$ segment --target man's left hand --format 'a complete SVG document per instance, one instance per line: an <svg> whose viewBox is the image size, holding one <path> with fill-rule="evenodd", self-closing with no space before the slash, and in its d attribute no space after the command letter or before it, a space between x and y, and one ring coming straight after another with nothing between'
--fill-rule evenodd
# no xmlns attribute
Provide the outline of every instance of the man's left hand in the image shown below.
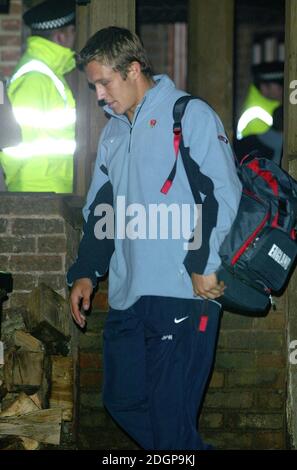
<svg viewBox="0 0 297 470"><path fill-rule="evenodd" d="M214 273L207 275L203 275L192 273L191 277L192 281L194 294L203 298L208 299L214 299L219 297L223 295L225 289L225 285L223 281L218 282L217 278L216 273Z"/></svg>

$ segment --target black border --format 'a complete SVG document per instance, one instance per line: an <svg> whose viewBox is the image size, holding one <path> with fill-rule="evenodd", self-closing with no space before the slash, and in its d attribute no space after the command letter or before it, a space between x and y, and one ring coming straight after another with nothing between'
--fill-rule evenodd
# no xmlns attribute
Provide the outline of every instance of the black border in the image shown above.
<svg viewBox="0 0 297 470"><path fill-rule="evenodd" d="M9 13L10 5L10 0L0 0L0 14L7 14Z"/></svg>

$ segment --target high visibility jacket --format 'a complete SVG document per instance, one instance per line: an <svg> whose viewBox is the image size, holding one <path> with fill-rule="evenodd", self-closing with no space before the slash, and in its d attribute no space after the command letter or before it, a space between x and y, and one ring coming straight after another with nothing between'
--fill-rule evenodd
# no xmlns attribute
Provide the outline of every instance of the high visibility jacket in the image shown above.
<svg viewBox="0 0 297 470"><path fill-rule="evenodd" d="M244 103L242 113L237 126L237 140L252 134L260 134L266 132L271 126L273 122L272 113L280 105L279 101L266 98L261 93L255 85L250 85L247 97Z"/></svg>
<svg viewBox="0 0 297 470"><path fill-rule="evenodd" d="M33 36L28 39L28 48L18 64L10 82L8 93L16 119L21 126L22 134L22 142L17 146L5 148L0 155L0 160L6 176L6 184L9 191L29 191L71 193L73 189L73 156L75 149L75 102L71 91L64 78L64 74L70 71L75 67L74 52L69 49L40 37Z"/></svg>

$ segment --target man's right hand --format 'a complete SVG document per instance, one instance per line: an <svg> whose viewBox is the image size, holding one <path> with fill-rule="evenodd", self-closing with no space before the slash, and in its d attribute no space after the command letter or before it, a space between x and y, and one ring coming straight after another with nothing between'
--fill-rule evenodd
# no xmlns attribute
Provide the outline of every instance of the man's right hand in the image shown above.
<svg viewBox="0 0 297 470"><path fill-rule="evenodd" d="M81 313L81 308L85 311L89 310L90 306L90 298L93 291L93 286L91 280L88 278L82 278L75 281L71 290L70 299L70 304L72 316L75 322L83 329L86 323L86 317Z"/></svg>

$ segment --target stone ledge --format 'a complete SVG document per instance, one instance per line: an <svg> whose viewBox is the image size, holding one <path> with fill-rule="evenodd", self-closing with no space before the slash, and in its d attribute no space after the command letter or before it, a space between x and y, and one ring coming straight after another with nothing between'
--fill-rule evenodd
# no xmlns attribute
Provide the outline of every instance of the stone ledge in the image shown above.
<svg viewBox="0 0 297 470"><path fill-rule="evenodd" d="M75 228L79 228L82 223L81 209L83 205L83 198L67 195L67 196L50 193L12 193L6 192L1 194L0 216L4 216L8 217L15 216L45 216L60 215Z"/></svg>

